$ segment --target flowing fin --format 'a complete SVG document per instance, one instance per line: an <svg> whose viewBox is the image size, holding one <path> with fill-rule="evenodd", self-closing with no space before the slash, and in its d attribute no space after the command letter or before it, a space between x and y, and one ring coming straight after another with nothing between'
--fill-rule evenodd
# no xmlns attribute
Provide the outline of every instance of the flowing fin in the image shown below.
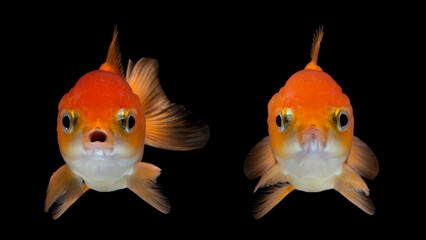
<svg viewBox="0 0 426 240"><path fill-rule="evenodd" d="M375 211L374 203L367 197L369 194L369 189L364 181L348 164L344 164L341 174L335 178L334 189L340 193L344 196L350 201L368 214L373 215Z"/></svg>
<svg viewBox="0 0 426 240"><path fill-rule="evenodd" d="M52 214L53 219L57 219L85 192L89 189L83 182L83 180L75 175L67 164L64 164L52 175L49 182L45 204L45 211L46 213L55 202L57 204L53 207Z"/></svg>
<svg viewBox="0 0 426 240"><path fill-rule="evenodd" d="M368 197L369 193L369 190L366 184L362 178L348 165L344 164L342 169L342 173L338 176L335 179L334 184L334 188L341 190L349 191L354 192L359 192L363 191Z"/></svg>
<svg viewBox="0 0 426 240"><path fill-rule="evenodd" d="M127 187L136 194L149 204L161 212L167 214L170 210L170 206L166 196L161 193L157 184L156 183L156 178L161 174L161 169L151 164L143 162L137 162L134 169L134 173L127 178Z"/></svg>
<svg viewBox="0 0 426 240"><path fill-rule="evenodd" d="M129 64L127 80L134 93L138 95L143 107L146 120L146 143L151 146L172 150L189 150L203 147L207 142L209 138L209 128L205 123L197 119L191 110L185 108L184 106L172 103L169 101L160 85L158 77L158 63L155 59L141 58L135 65Z"/></svg>
<svg viewBox="0 0 426 240"><path fill-rule="evenodd" d="M320 48L320 44L324 34L323 28L324 27L320 26L314 35L313 40L311 51L311 62L310 62L306 65L305 69L310 69L322 71L322 68L317 65L317 62Z"/></svg>
<svg viewBox="0 0 426 240"><path fill-rule="evenodd" d="M369 198L362 192L354 192L335 188L338 192L348 199L348 200L361 209L365 212L370 215L374 215L375 211L375 207L373 203L370 198Z"/></svg>
<svg viewBox="0 0 426 240"><path fill-rule="evenodd" d="M267 213L285 197L292 191L295 189L291 184L285 183L287 184L280 184L269 189L266 192L259 200L253 210L253 216L256 220L262 217Z"/></svg>
<svg viewBox="0 0 426 240"><path fill-rule="evenodd" d="M347 162L352 168L362 176L368 179L373 179L377 176L379 169L379 165L377 159L374 154L372 150L362 141L358 138L354 136L353 139L350 153Z"/></svg>
<svg viewBox="0 0 426 240"><path fill-rule="evenodd" d="M263 175L262 176L257 185L255 188L254 192L256 192L259 188L272 186L278 183L283 183L288 182L288 179L282 172L280 164L277 161L274 166L271 168Z"/></svg>
<svg viewBox="0 0 426 240"><path fill-rule="evenodd" d="M121 59L121 55L119 47L118 38L118 32L116 24L115 26L112 41L109 47L106 62L102 64L100 68L98 69L102 70L116 73L120 75L124 78L123 65L122 67Z"/></svg>
<svg viewBox="0 0 426 240"><path fill-rule="evenodd" d="M273 155L272 150L270 143L270 138L271 137L267 136L254 146L249 153L245 160L244 165L244 172L246 176L250 179L254 179L259 177L265 174L268 170L272 168L276 162L276 161Z"/></svg>
<svg viewBox="0 0 426 240"><path fill-rule="evenodd" d="M130 76L133 70L135 63L131 60L129 59L126 72L126 80L127 82L129 78L127 77Z"/></svg>

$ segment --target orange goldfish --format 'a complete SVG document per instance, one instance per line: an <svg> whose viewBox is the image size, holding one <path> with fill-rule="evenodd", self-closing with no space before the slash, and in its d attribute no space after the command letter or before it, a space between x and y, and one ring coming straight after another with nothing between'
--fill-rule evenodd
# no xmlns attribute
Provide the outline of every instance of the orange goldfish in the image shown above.
<svg viewBox="0 0 426 240"><path fill-rule="evenodd" d="M183 106L170 102L159 84L158 73L158 62L154 59L141 58L135 65L130 59L125 76L123 70L117 37L117 29L115 28L112 41L108 51L106 62L102 64L99 70L92 71L82 76L71 90L63 96L58 107L57 128L59 148L66 163L52 175L49 182L45 204L46 213L55 202L52 212L54 220L59 217L85 192L90 188L100 192L107 192L128 188L148 203L163 213L167 213L171 210L168 200L158 189L156 178L160 175L161 169L151 163L141 162L145 144L155 147L172 150L189 150L203 147L209 139L209 127L203 122L194 120L193 113Z"/></svg>
<svg viewBox="0 0 426 240"><path fill-rule="evenodd" d="M372 202L368 197L369 190L362 177L373 179L378 173L378 162L372 150L363 142L353 135L354 129L354 123L353 110L348 97L330 75L324 72L317 64L320 45L324 32L320 27L314 36L311 52L311 60L304 69L293 74L279 92L274 95L268 104L268 129L269 135L257 144L249 153L244 163L244 173L250 179L261 177L254 191L264 187L269 187L253 210L253 216L257 219L262 217L291 192L296 189L307 192L318 192L330 189L335 189L354 204L370 215L374 214L375 208Z"/></svg>

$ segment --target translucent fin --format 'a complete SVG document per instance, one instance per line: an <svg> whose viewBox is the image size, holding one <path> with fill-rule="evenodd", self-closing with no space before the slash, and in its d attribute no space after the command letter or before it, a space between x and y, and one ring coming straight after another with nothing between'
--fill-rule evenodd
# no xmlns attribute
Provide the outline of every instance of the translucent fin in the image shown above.
<svg viewBox="0 0 426 240"><path fill-rule="evenodd" d="M126 72L126 81L128 81L128 76L130 76L133 70L135 63L131 60L129 59Z"/></svg>
<svg viewBox="0 0 426 240"><path fill-rule="evenodd" d="M154 59L141 58L134 66L129 64L130 68L127 72L130 72L127 77L127 81L131 87L134 93L138 95L143 106L146 120L146 142L148 145L160 148L174 150L189 150L203 147L207 142L209 138L209 128L204 122L196 118L195 114L191 110L187 109L182 105L174 104L169 101L160 85L158 77L158 62Z"/></svg>
<svg viewBox="0 0 426 240"><path fill-rule="evenodd" d="M338 189L343 190L355 192L359 192L363 191L368 197L369 194L369 190L366 184L362 178L349 166L346 164L343 165L342 173L338 176L335 179L334 183L334 187Z"/></svg>
<svg viewBox="0 0 426 240"><path fill-rule="evenodd" d="M268 170L272 168L276 162L271 149L269 136L267 136L253 147L246 158L244 164L244 172L246 176L250 179L254 179L259 177L265 174Z"/></svg>
<svg viewBox="0 0 426 240"><path fill-rule="evenodd" d="M282 173L281 167L277 161L274 166L271 168L263 175L262 176L257 185L255 188L254 192L256 192L259 188L272 186L277 184L278 183L284 183L288 181L287 177Z"/></svg>
<svg viewBox="0 0 426 240"><path fill-rule="evenodd" d="M119 47L118 38L118 33L117 26L115 26L112 41L109 47L107 58L105 63L103 63L99 69L102 70L116 73L120 75L124 78L123 65L122 67L121 59L121 55Z"/></svg>
<svg viewBox="0 0 426 240"><path fill-rule="evenodd" d="M45 211L46 213L55 202L57 204L53 207L52 214L53 218L56 219L60 217L83 193L89 189L83 182L83 180L75 175L67 164L64 164L52 175L49 182L45 204Z"/></svg>
<svg viewBox="0 0 426 240"><path fill-rule="evenodd" d="M149 204L158 210L163 213L169 213L170 209L170 205L168 201L166 196L161 193L157 184L156 183L156 178L161 174L161 169L151 164L143 162L137 162L134 169L134 173L127 178L127 187L136 194Z"/></svg>
<svg viewBox="0 0 426 240"><path fill-rule="evenodd" d="M290 184L280 184L278 185L273 187L267 190L265 194L261 197L260 197L258 202L256 204L253 211L253 216L256 220L262 217L267 213L292 191L294 190L294 187Z"/></svg>
<svg viewBox="0 0 426 240"><path fill-rule="evenodd" d="M373 203L370 198L369 198L362 192L353 192L335 188L338 192L348 199L348 200L361 209L365 212L370 215L374 215L375 211L375 207Z"/></svg>
<svg viewBox="0 0 426 240"><path fill-rule="evenodd" d="M310 69L322 71L322 68L317 65L317 62L320 48L320 44L324 34L323 28L324 27L320 26L314 35L313 40L311 51L311 62L310 62L306 65L305 69Z"/></svg>
<svg viewBox="0 0 426 240"><path fill-rule="evenodd" d="M362 176L368 179L374 179L377 175L379 170L379 166L378 161L371 149L363 142L358 138L354 136L353 139L350 153L347 162L352 168Z"/></svg>

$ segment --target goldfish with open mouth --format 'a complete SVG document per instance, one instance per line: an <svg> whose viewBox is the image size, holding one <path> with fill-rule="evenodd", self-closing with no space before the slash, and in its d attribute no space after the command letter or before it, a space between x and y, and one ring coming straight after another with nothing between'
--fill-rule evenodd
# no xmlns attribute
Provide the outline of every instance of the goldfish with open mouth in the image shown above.
<svg viewBox="0 0 426 240"><path fill-rule="evenodd" d="M249 153L244 163L244 173L250 179L261 178L255 188L255 192L260 188L268 188L258 200L253 210L253 216L257 219L262 217L267 213L292 191L297 190L308 192L318 192L330 189L334 189L368 214L373 215L375 211L374 203L368 198L369 190L363 178L374 179L378 173L379 167L377 159L371 149L362 141L354 135L354 123L353 110L348 96L343 93L341 88L331 76L323 71L317 63L321 41L324 34L323 28L319 28L314 35L311 51L311 60L304 69L293 74L282 88L271 99L268 104L268 116L267 120L269 135L259 142Z"/></svg>
<svg viewBox="0 0 426 240"><path fill-rule="evenodd" d="M124 188L128 188L156 209L163 213L169 213L170 205L165 195L160 191L156 181L161 172L160 168L150 163L141 161L144 151L144 144L158 148L181 151L196 149L205 146L209 138L209 127L202 121L197 119L192 111L183 106L169 101L160 85L158 77L158 62L154 59L142 58L135 64L130 60L125 74L124 74L118 42L118 32L115 26L112 42L109 47L106 62L101 65L99 69L90 72L82 76L71 90L63 96L58 106L57 128L58 142L61 154L66 163L57 170L50 178L45 203L46 212L54 205L52 215L55 220L59 217L85 192L90 189L102 192L109 192Z"/></svg>

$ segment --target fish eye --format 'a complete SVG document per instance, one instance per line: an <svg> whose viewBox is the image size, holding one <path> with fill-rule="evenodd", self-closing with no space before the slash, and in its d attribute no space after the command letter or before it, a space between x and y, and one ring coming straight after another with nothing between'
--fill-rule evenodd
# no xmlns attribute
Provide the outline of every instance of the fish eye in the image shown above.
<svg viewBox="0 0 426 240"><path fill-rule="evenodd" d="M123 109L121 109L118 114L118 119L122 128L127 132L132 132L136 124L135 114L131 111Z"/></svg>
<svg viewBox="0 0 426 240"><path fill-rule="evenodd" d="M135 125L136 121L135 123L135 119L132 112L131 112L128 117L128 126L127 126L129 130L133 129Z"/></svg>
<svg viewBox="0 0 426 240"><path fill-rule="evenodd" d="M278 128L281 128L283 123L282 122L282 115L283 114L279 113L276 118L276 126L277 124Z"/></svg>
<svg viewBox="0 0 426 240"><path fill-rule="evenodd" d="M69 133L71 131L73 119L71 113L68 112L64 114L62 118L62 129L65 131L63 132Z"/></svg>
<svg viewBox="0 0 426 240"><path fill-rule="evenodd" d="M344 131L348 129L349 125L349 117L347 111L343 109L340 109L337 113L336 117L336 121L337 127L340 131Z"/></svg>
<svg viewBox="0 0 426 240"><path fill-rule="evenodd" d="M277 126L279 131L281 132L288 128L288 126L292 116L292 113L290 109L285 109L281 111L280 111L276 117L275 122Z"/></svg>

